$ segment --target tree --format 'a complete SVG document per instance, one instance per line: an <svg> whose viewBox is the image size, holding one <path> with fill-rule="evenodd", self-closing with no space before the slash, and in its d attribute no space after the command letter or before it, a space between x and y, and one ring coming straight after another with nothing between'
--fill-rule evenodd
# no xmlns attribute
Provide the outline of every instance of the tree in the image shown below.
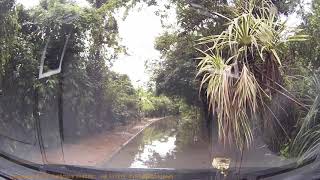
<svg viewBox="0 0 320 180"><path fill-rule="evenodd" d="M167 8L176 8L178 27L179 25L179 30L172 33L165 33L156 40L155 47L163 54L164 63L160 64L156 71L155 78L154 78L157 83L159 88L159 92L169 93L173 94L173 88L178 90L175 92L181 92L179 87L183 87L188 90L188 92L194 91L192 97L196 94L197 88L194 87L194 76L197 62L193 59L199 56L199 52L193 50L196 44L195 40L202 36L207 36L211 34L217 34L222 31L227 21L223 18L214 14L213 12L226 15L234 13L228 1L222 0L218 1L200 0L192 1L176 0L168 1ZM277 6L280 10L279 12L286 14L292 10L297 3L297 0L286 1L277 1ZM173 66L189 69L191 73L178 75L178 68L174 68ZM171 86L171 89L162 89L171 81L172 85L177 84L177 86ZM176 78L169 79L170 77L165 79L163 76L168 74ZM190 83L181 84L178 88L178 84L186 81ZM193 103L197 101L196 97L195 100L187 101ZM235 1L242 4L246 1ZM181 95L183 97L191 97L189 96ZM164 18L169 15L163 15ZM169 64L173 65L169 68ZM174 94L179 96L179 93ZM169 83L167 87L170 87Z"/></svg>
<svg viewBox="0 0 320 180"><path fill-rule="evenodd" d="M193 105L199 105L199 102L197 86L197 82L195 78L196 72L195 66L196 66L195 58L193 49L194 45L195 37L189 36L183 37L181 36L165 34L157 39L156 44L156 49L162 52L162 57L166 59L159 66L159 68L154 71L154 80L156 84L156 90L157 94L163 94L172 97L177 97L184 98L188 104ZM179 49L176 51L170 49L172 49ZM175 42L174 46L172 42Z"/></svg>
<svg viewBox="0 0 320 180"><path fill-rule="evenodd" d="M209 36L213 34L220 34L226 27L227 20L216 14L222 14L225 16L232 16L234 12L233 3L243 4L250 1L243 0L237 1L220 1L198 0L192 1L176 0L172 0L167 7L176 8L178 30L165 33L158 38L155 43L155 47L161 52L162 56L163 62L158 65L154 72L154 79L157 93L161 94L165 94L171 97L179 97L185 99L187 103L201 108L204 113L207 128L209 133L213 133L212 127L217 125L212 123L212 114L208 109L208 104L205 91L201 91L199 96L199 87L202 76L200 74L196 80L195 77L198 61L194 58L201 56L200 52L195 49L195 47L205 50L207 46L197 46L197 40L205 36ZM292 11L297 4L297 0L282 1L276 1L276 5L279 10L279 14L287 14Z"/></svg>
<svg viewBox="0 0 320 180"><path fill-rule="evenodd" d="M15 6L9 2L3 2L0 7L6 10L1 12L1 20L5 26L0 26L3 33L0 37L2 43L0 47L1 53L1 102L0 107L3 118L16 120L16 126L24 125L31 132L36 130L31 127L35 119L41 120L42 125L51 125L51 129L47 131L48 136L57 139L56 133L60 130L61 139L64 139L64 134L71 138L77 135L84 135L90 132L95 132L99 130L113 128L115 113L112 108L117 109L117 104L112 104L112 102L118 101L118 94L108 98L108 91L121 90L130 85L132 90L123 92L122 96L129 96L133 102L135 92L128 78L124 78L127 83L111 87L110 79L114 77L113 72L108 69L106 62L113 61L117 54L122 52L123 47L118 42L116 19L112 15L117 7L124 5L120 2L112 1L103 4L98 8L83 8L72 2L60 0L42 0L40 5L29 10L25 10L22 6ZM40 59L45 54L44 70L57 69L64 47L66 47L62 64L62 73L41 79L38 78ZM122 120L128 122L138 115L138 110L128 102L118 104L132 112ZM58 119L60 126L56 127Z"/></svg>
<svg viewBox="0 0 320 180"><path fill-rule="evenodd" d="M319 67L320 66L318 58L319 56L318 52L319 44L319 24L320 20L319 16L320 10L320 1L316 0L312 2L312 7L309 13L303 15L303 22L298 28L302 30L298 34L306 34L309 36L309 40L301 43L290 43L288 46L292 60L290 63L296 70L292 73L299 74L303 74L302 78L296 78L290 82L290 84L297 94L309 108L308 110L299 110L300 115L297 122L297 129L293 141L287 147L288 157L298 157L300 161L315 157L319 155L319 125L320 121L319 116Z"/></svg>
<svg viewBox="0 0 320 180"><path fill-rule="evenodd" d="M285 94L286 90L283 86L282 78L280 70L281 62L280 57L276 49L284 43L288 41L301 41L306 39L303 35L286 38L282 36L285 26L276 21L277 12L275 6L269 1L264 1L259 5L252 1L245 8L241 7L235 9L235 16L229 18L223 15L229 22L228 27L220 34L207 37L201 39L201 44L208 44L208 49L204 51L200 50L204 55L200 57L199 70L199 74L203 74L200 88L205 87L210 109L216 113L218 124L219 137L226 142L234 140L241 150L244 146L249 146L253 138L252 128L253 120L260 117L265 121L276 119L278 117L270 117L272 101L279 94ZM283 126L278 122L281 128ZM260 111L256 111L259 107Z"/></svg>
<svg viewBox="0 0 320 180"><path fill-rule="evenodd" d="M134 88L128 76L119 74L112 72L111 71L104 83L105 87L104 89L107 102L110 103L110 107L104 111L110 110L112 115L111 119L117 123L125 124L131 121L134 121L140 119L139 108L139 97L137 92Z"/></svg>

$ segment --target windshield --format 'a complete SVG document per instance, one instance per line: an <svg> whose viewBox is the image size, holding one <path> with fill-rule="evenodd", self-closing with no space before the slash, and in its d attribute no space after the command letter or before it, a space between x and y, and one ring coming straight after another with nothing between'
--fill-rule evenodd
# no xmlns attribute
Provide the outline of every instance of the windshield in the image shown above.
<svg viewBox="0 0 320 180"><path fill-rule="evenodd" d="M241 172L253 171L279 167L295 162L299 162L317 155L319 145L320 129L318 112L320 103L319 94L320 87L318 53L320 42L318 30L320 8L318 0L297 1L245 0L196 0L192 1L178 0L124 0L0 0L0 151L36 164L50 164L71 165L104 169L112 168L173 169L214 169L226 173L231 169Z"/></svg>

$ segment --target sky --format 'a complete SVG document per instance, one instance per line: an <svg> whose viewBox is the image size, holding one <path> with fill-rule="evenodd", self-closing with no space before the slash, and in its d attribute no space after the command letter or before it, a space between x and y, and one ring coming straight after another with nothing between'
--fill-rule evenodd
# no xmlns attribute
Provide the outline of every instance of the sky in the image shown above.
<svg viewBox="0 0 320 180"><path fill-rule="evenodd" d="M157 9L150 7L152 8L146 8L140 9L136 8L132 10L123 22L120 17L118 20L119 22L119 34L122 39L122 43L127 47L129 56L122 55L116 60L112 69L117 72L124 74L128 74L132 82L135 87L139 86L140 87L145 86L149 79L150 75L146 73L145 66L146 61L156 59L160 59L160 55L159 51L155 50L154 45L155 38L161 34L164 30L161 24L160 17L156 16L154 12Z"/></svg>
<svg viewBox="0 0 320 180"><path fill-rule="evenodd" d="M294 13L290 14L290 15L286 17L287 16L282 16L283 21L284 20L288 20L287 21L286 23L288 27L293 27L291 28L297 27L300 23L301 25L302 19L296 14L298 13ZM309 12L311 9L311 4L312 0L302 0L303 8L305 12ZM298 8L297 9L298 11Z"/></svg>
<svg viewBox="0 0 320 180"><path fill-rule="evenodd" d="M135 87L142 87L146 86L150 76L145 69L145 63L149 60L160 59L160 53L154 49L154 44L155 38L165 31L161 24L160 17L155 14L156 7L144 7L140 8L133 8L125 20L120 17L121 12L120 10L118 20L119 30L119 34L122 40L122 45L125 45L127 47L129 55L120 55L113 65L111 69L119 73L128 75L132 82ZM301 22L296 13L294 13L286 17L282 17L283 20L287 20L287 26L292 27L292 28L298 26ZM38 4L39 0L17 0L17 2L22 4L26 7L29 8ZM303 0L304 7L305 11L310 10L310 4L312 0ZM87 6L89 5L86 0L74 0L82 6ZM175 23L175 12L169 14L173 16L168 20L170 24L171 23Z"/></svg>

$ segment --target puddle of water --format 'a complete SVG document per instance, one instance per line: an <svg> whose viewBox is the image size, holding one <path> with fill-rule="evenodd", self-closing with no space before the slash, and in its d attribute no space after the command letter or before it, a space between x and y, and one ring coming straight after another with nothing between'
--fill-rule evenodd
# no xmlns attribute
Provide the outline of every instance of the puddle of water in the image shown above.
<svg viewBox="0 0 320 180"><path fill-rule="evenodd" d="M206 131L200 129L200 122L176 118L175 118L169 118L154 123L154 124L148 127L139 135L134 139L109 161L102 164L101 168L162 168L185 169L210 169L215 168L224 171L229 168L240 166L240 159L244 160L241 164L241 169L247 169L252 170L253 168L264 169L271 168L288 162L282 163L276 155L268 156L269 151L266 147L261 149L259 145L243 152L244 156L240 158L241 154L239 150L233 146L226 146L222 143L215 141L215 143L209 143L209 138L201 134Z"/></svg>
<svg viewBox="0 0 320 180"><path fill-rule="evenodd" d="M199 126L199 123L190 121L186 121L179 119L172 118L157 122L146 129L108 162L102 167L123 168L164 168L187 169L192 169L211 168L209 144L207 138L201 138Z"/></svg>
<svg viewBox="0 0 320 180"><path fill-rule="evenodd" d="M134 161L130 166L130 168L148 168L148 165L146 165L146 161L147 162L151 159L149 158L155 155L153 154L158 154L161 159L165 159L167 156L171 156L174 154L176 147L175 143L176 141L176 136L172 136L174 137L169 137L165 140L158 140L152 141L152 143L150 145L148 144L144 146L144 148L141 153L136 154L134 160Z"/></svg>

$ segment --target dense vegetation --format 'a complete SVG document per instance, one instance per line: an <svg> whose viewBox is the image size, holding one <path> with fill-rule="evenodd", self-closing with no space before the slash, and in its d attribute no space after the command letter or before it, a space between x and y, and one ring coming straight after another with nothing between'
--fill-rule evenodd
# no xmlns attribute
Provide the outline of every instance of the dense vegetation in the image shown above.
<svg viewBox="0 0 320 180"><path fill-rule="evenodd" d="M179 97L185 99L188 104L200 109L205 113L208 128L216 127L221 140L232 143L236 142L240 148L250 144L253 137L261 136L272 151L281 153L286 156L298 156L309 157L317 153L319 144L317 140L319 134L317 130L318 119L317 114L318 109L316 88L318 82L317 75L319 66L317 58L318 39L317 34L319 20L317 14L319 7L319 1L315 0L312 3L312 8L309 13L299 9L299 1L234 1L237 3L226 1L182 1L176 0L171 2L176 9L179 28L174 32L168 31L157 39L155 46L162 54L165 61L161 62L155 72L156 89L158 93L163 93L170 97ZM280 16L287 15L295 11L302 17L302 25L292 30L281 22ZM293 31L291 38L283 32ZM196 97L200 86L200 98ZM185 89L187 93L181 93L181 89ZM198 78L194 79L198 72Z"/></svg>
<svg viewBox="0 0 320 180"><path fill-rule="evenodd" d="M301 26L293 31L294 36L290 37L284 34L287 29L280 21L280 15L287 15L295 11L299 1L295 0L272 1L258 0L219 1L205 0L168 0L163 11L155 0L143 0L150 6L157 6L161 9L157 13L165 20L171 8L176 11L177 23L175 30L169 29L155 40L155 48L160 51L162 60L154 62L152 80L155 85L147 90L134 88L128 76L113 72L110 67L121 53L126 53L126 48L120 42L117 20L114 15L120 7L129 9L141 1L89 0L91 7L81 7L72 1L64 0L41 0L39 5L31 9L27 9L11 0L0 0L0 128L1 136L9 137L16 142L21 141L28 144L34 144L37 139L41 146L41 138L49 138L63 141L71 137L84 136L101 131L109 130L119 125L124 125L138 121L145 117L149 118L173 115L181 115L192 121L205 124L203 131L214 132L211 128L216 128L221 140L232 142L235 141L239 148L249 147L254 136L260 135L274 152L281 152L286 156L298 156L309 157L317 154L319 144L319 72L318 51L319 47L320 1L313 0L311 13L299 12L303 20ZM44 71L59 68L60 59L63 59L61 73L39 79L39 67L42 57L45 57ZM47 137L41 137L41 129L48 132ZM4 143L12 149L15 143Z"/></svg>
<svg viewBox="0 0 320 180"><path fill-rule="evenodd" d="M0 94L0 106L1 122L0 126L1 142L4 146L2 150L23 150L22 145L26 147L39 144L41 148L55 146L64 141L70 141L77 137L87 136L97 132L110 130L116 126L138 122L144 118L167 116L176 113L170 99L164 96L157 96L150 92L135 89L127 75L119 74L110 70L110 66L120 53L125 53L125 47L119 44L118 26L114 16L117 9L125 5L126 1L89 1L92 7L80 7L74 2L63 0L42 0L39 5L31 9L27 9L11 0L0 0L0 7ZM44 54L44 72L59 68L59 61L63 57L61 73L39 79L39 65Z"/></svg>

